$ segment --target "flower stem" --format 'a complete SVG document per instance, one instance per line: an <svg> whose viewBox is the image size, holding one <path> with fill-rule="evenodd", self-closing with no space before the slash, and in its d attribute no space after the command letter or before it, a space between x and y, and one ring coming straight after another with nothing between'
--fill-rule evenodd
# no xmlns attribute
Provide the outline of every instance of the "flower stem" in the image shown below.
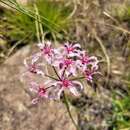
<svg viewBox="0 0 130 130"><path fill-rule="evenodd" d="M70 80L75 80L84 79L86 77L83 76L81 77L73 78Z"/></svg>
<svg viewBox="0 0 130 130"><path fill-rule="evenodd" d="M57 72L55 67L53 65L52 67L55 73L59 79L60 81L61 79Z"/></svg>
<svg viewBox="0 0 130 130"><path fill-rule="evenodd" d="M64 77L66 69L66 66L63 72L62 77Z"/></svg>
<svg viewBox="0 0 130 130"><path fill-rule="evenodd" d="M55 80L57 81L59 80L49 75L45 74L45 76Z"/></svg>
<svg viewBox="0 0 130 130"><path fill-rule="evenodd" d="M76 128L78 130L80 130L79 126L77 125L72 116L69 105L69 102L64 92L63 93L63 94L65 105L67 109L67 111L69 115L72 122Z"/></svg>

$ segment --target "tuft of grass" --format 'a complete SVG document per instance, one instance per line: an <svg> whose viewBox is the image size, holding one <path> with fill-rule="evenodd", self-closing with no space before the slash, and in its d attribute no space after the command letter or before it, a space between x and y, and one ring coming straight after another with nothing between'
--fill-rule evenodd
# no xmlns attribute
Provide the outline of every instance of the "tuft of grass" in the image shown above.
<svg viewBox="0 0 130 130"><path fill-rule="evenodd" d="M112 108L113 112L113 116L111 120L111 122L112 130L129 130L130 128L130 91L129 94L124 97L122 98L124 99L116 99L114 96L113 100L112 104L113 102L113 110Z"/></svg>
<svg viewBox="0 0 130 130"><path fill-rule="evenodd" d="M41 22L42 21L43 22L47 25L49 26L49 30L48 29L48 27L44 26L44 30L45 30L52 32L54 31L52 30L56 30L57 32L61 32L63 30L67 28L70 23L70 19L68 19L69 14L70 16L71 9L67 7L65 7L63 3L59 2L55 2L48 0L37 0L35 4L36 4L39 12L39 15L43 16L48 19L48 21L44 20L44 22L42 18Z"/></svg>
<svg viewBox="0 0 130 130"><path fill-rule="evenodd" d="M64 35L64 34L69 26L71 20L69 19L68 18L71 12L71 8L67 6L66 8L66 5L65 7L63 2L59 2L47 0L37 0L36 2L32 3L32 2L27 4L26 7L26 9L28 9L34 12L35 12L34 3L37 7L38 11L41 18L42 27L44 32L47 32L47 38L51 39L55 37L57 37L56 38L60 36L60 39L62 39ZM6 9L3 14L1 22L1 29L3 30L2 34L12 41L18 41L22 39L28 35L30 36L30 40L36 40L36 32L35 23L35 19L30 17L27 15L17 11L12 10L14 11L8 10ZM34 16L35 18L35 15Z"/></svg>
<svg viewBox="0 0 130 130"><path fill-rule="evenodd" d="M33 19L27 16L28 15L21 14L21 13L8 10L6 10L4 16L6 17L4 17L2 22L2 26L3 32L2 30L3 35L7 37L7 39L9 39L11 41L18 41L22 39L28 35L32 35L31 36L32 39L30 40L34 40L35 36L35 25Z"/></svg>

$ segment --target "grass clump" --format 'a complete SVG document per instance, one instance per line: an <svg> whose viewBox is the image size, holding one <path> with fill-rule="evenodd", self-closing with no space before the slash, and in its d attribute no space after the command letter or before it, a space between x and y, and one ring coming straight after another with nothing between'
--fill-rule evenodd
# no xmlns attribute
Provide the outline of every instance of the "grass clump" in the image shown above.
<svg viewBox="0 0 130 130"><path fill-rule="evenodd" d="M116 99L114 96L113 101L113 106L112 111L113 109L113 115L111 121L111 126L112 128L110 129L115 130L130 130L130 89L128 94L129 95L127 95L121 99Z"/></svg>
<svg viewBox="0 0 130 130"><path fill-rule="evenodd" d="M52 31L54 30L58 32L60 32L67 28L70 22L68 18L69 14L70 16L71 9L67 7L64 6L63 3L58 2L54 2L47 0L37 0L39 1L35 1L37 2L35 3L39 11L39 15L44 16L46 19L47 17L47 20L41 19L42 22L45 23L44 28L46 31L54 32ZM49 31L48 28L46 25L50 26L49 27Z"/></svg>
<svg viewBox="0 0 130 130"><path fill-rule="evenodd" d="M9 11L11 10L6 10L4 18L2 20L2 27L1 27L3 31L2 32L5 37L6 35L7 40L14 41L18 41L22 39L28 35L29 35L33 38L31 39L34 40L35 34L35 25L32 18L31 18L26 15L18 13L20 12Z"/></svg>
<svg viewBox="0 0 130 130"><path fill-rule="evenodd" d="M42 27L44 32L47 32L48 35L46 36L50 39L52 39L54 37L63 36L66 31L68 26L70 22L70 19L68 19L68 15L69 16L71 12L71 8L67 6L68 7L65 7L63 2L59 2L47 0L37 0L36 2L32 3L32 2L27 4L25 9L29 9L31 11L35 13L35 12L34 4L36 5L39 12L40 20L41 18ZM17 41L22 39L24 39L28 34L32 41L35 40L36 40L36 32L35 23L35 19L30 17L29 16L17 11L7 10L8 9L4 10L3 16L1 22L2 35L6 36L6 37L12 41ZM60 37L61 39L64 37ZM35 16L35 14L34 13L34 18ZM29 38L29 40L28 43L30 40Z"/></svg>

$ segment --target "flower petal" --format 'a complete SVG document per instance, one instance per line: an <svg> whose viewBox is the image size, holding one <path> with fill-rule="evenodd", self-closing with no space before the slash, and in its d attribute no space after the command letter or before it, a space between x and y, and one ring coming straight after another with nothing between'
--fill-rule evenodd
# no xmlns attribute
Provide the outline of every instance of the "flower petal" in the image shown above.
<svg viewBox="0 0 130 130"><path fill-rule="evenodd" d="M83 85L78 81L74 81L72 82L73 86L74 87L75 87L78 92L81 93L83 90Z"/></svg>
<svg viewBox="0 0 130 130"><path fill-rule="evenodd" d="M44 48L44 44L42 43L38 43L37 45L40 49Z"/></svg>
<svg viewBox="0 0 130 130"><path fill-rule="evenodd" d="M39 98L37 97L32 100L32 104L37 104L39 102Z"/></svg>
<svg viewBox="0 0 130 130"><path fill-rule="evenodd" d="M38 62L36 61L40 58L41 54L42 53L37 53L33 55L32 58L32 64L34 64L36 62Z"/></svg>
<svg viewBox="0 0 130 130"><path fill-rule="evenodd" d="M51 85L53 86L49 86L51 87L47 89L47 94L49 99L60 99L60 95L62 91L61 87L58 85Z"/></svg>
<svg viewBox="0 0 130 130"><path fill-rule="evenodd" d="M74 87L70 87L69 89L72 94L76 96L79 96L80 95L76 88Z"/></svg>
<svg viewBox="0 0 130 130"><path fill-rule="evenodd" d="M38 92L39 85L35 82L31 82L30 85L30 89L29 87L30 91L32 91L36 93Z"/></svg>
<svg viewBox="0 0 130 130"><path fill-rule="evenodd" d="M51 42L50 41L46 41L45 43L47 46L51 46Z"/></svg>
<svg viewBox="0 0 130 130"><path fill-rule="evenodd" d="M76 48L81 48L80 44L76 43L78 44L74 44L73 47Z"/></svg>

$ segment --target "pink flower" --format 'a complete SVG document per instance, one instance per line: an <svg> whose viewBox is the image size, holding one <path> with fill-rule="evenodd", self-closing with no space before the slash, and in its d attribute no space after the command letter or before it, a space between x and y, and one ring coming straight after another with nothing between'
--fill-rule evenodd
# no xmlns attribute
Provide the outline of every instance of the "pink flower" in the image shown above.
<svg viewBox="0 0 130 130"><path fill-rule="evenodd" d="M48 42L40 43L38 45L41 51L28 58L24 61L25 67L26 65L28 72L34 75L29 76L29 81L31 81L31 85L30 90L36 93L36 98L34 98L32 102L35 104L36 103L42 99L59 99L63 91L69 90L73 95L78 96L83 89L83 87L82 83L77 80L86 78L86 80L92 82L93 78L93 74L94 75L100 72L96 71L98 70L98 61L97 57L88 55L85 50L82 50L79 44L69 44L68 42L63 46L58 47L60 48L53 48L50 41L46 41ZM39 80L41 83L42 80L47 81L41 84L36 83L34 80L41 77L41 81ZM51 69L49 70L51 71L47 71L47 68ZM35 74L37 74L40 76L35 76ZM79 78L78 75L82 75Z"/></svg>
<svg viewBox="0 0 130 130"><path fill-rule="evenodd" d="M59 71L58 71L60 75L64 74L68 75L66 76L72 75L76 76L76 72L77 66L76 61L73 59L75 58L81 55L80 54L81 50L78 49L82 49L81 48L79 44L73 44L65 43L64 47L60 47L57 49L54 50L57 52L57 56L56 54L55 59L53 63L52 62L53 66L57 67Z"/></svg>
<svg viewBox="0 0 130 130"><path fill-rule="evenodd" d="M35 82L31 82L30 85L30 91L34 92L36 95L36 99L35 97L32 101L33 104L39 103L37 102L44 98L48 98L47 92L47 88L49 84L48 85L48 81L43 84L38 84Z"/></svg>
<svg viewBox="0 0 130 130"><path fill-rule="evenodd" d="M89 66L90 66L91 64L92 68L98 69L98 61L96 57L94 56L88 56L85 51L82 51L81 55L80 55L78 60L77 61L77 65L80 70L85 71L88 67Z"/></svg>
<svg viewBox="0 0 130 130"><path fill-rule="evenodd" d="M81 49L81 48L80 44L71 44L73 43L69 44L67 41L67 44L66 42L64 46L65 48L66 54L68 54L70 56L76 56L76 53L79 53L79 49Z"/></svg>
<svg viewBox="0 0 130 130"><path fill-rule="evenodd" d="M64 44L65 45L60 47L56 50L59 51L62 56L70 58L70 57L79 56L81 51L81 47L80 44L71 44L73 43L69 44L68 42Z"/></svg>
<svg viewBox="0 0 130 130"><path fill-rule="evenodd" d="M86 80L90 81L91 83L93 79L93 75L95 74L99 74L101 73L97 71L97 68L91 67L90 69L86 69L84 72Z"/></svg>
<svg viewBox="0 0 130 130"><path fill-rule="evenodd" d="M86 69L84 73L85 73L85 76L86 80L90 81L91 83L93 78L93 76L92 78L93 74L93 71L91 71L88 69Z"/></svg>
<svg viewBox="0 0 130 130"><path fill-rule="evenodd" d="M42 70L41 65L40 65L37 63L39 59L40 55L38 53L36 54L31 57L25 59L24 62L25 67L26 65L27 71L28 71L34 74L37 74L44 75L44 72ZM31 61L30 62L30 60L31 60Z"/></svg>
<svg viewBox="0 0 130 130"><path fill-rule="evenodd" d="M59 71L58 71L60 76L62 76L64 74L68 76L71 75L76 75L76 65L74 60L70 58L61 57L60 59L59 57L59 59L55 61L54 66L57 67Z"/></svg>
<svg viewBox="0 0 130 130"><path fill-rule="evenodd" d="M83 87L81 83L77 81L73 81L66 78L62 78L62 79L56 82L54 82L54 86L57 86L58 87L57 98L60 99L60 97L61 93L65 90L69 90L73 95L78 96L80 95L80 93L83 89Z"/></svg>
<svg viewBox="0 0 130 130"><path fill-rule="evenodd" d="M38 44L39 48L40 48L41 52L42 55L49 64L51 64L53 60L54 54L54 49L53 49L50 41L46 41L48 42L40 43Z"/></svg>

